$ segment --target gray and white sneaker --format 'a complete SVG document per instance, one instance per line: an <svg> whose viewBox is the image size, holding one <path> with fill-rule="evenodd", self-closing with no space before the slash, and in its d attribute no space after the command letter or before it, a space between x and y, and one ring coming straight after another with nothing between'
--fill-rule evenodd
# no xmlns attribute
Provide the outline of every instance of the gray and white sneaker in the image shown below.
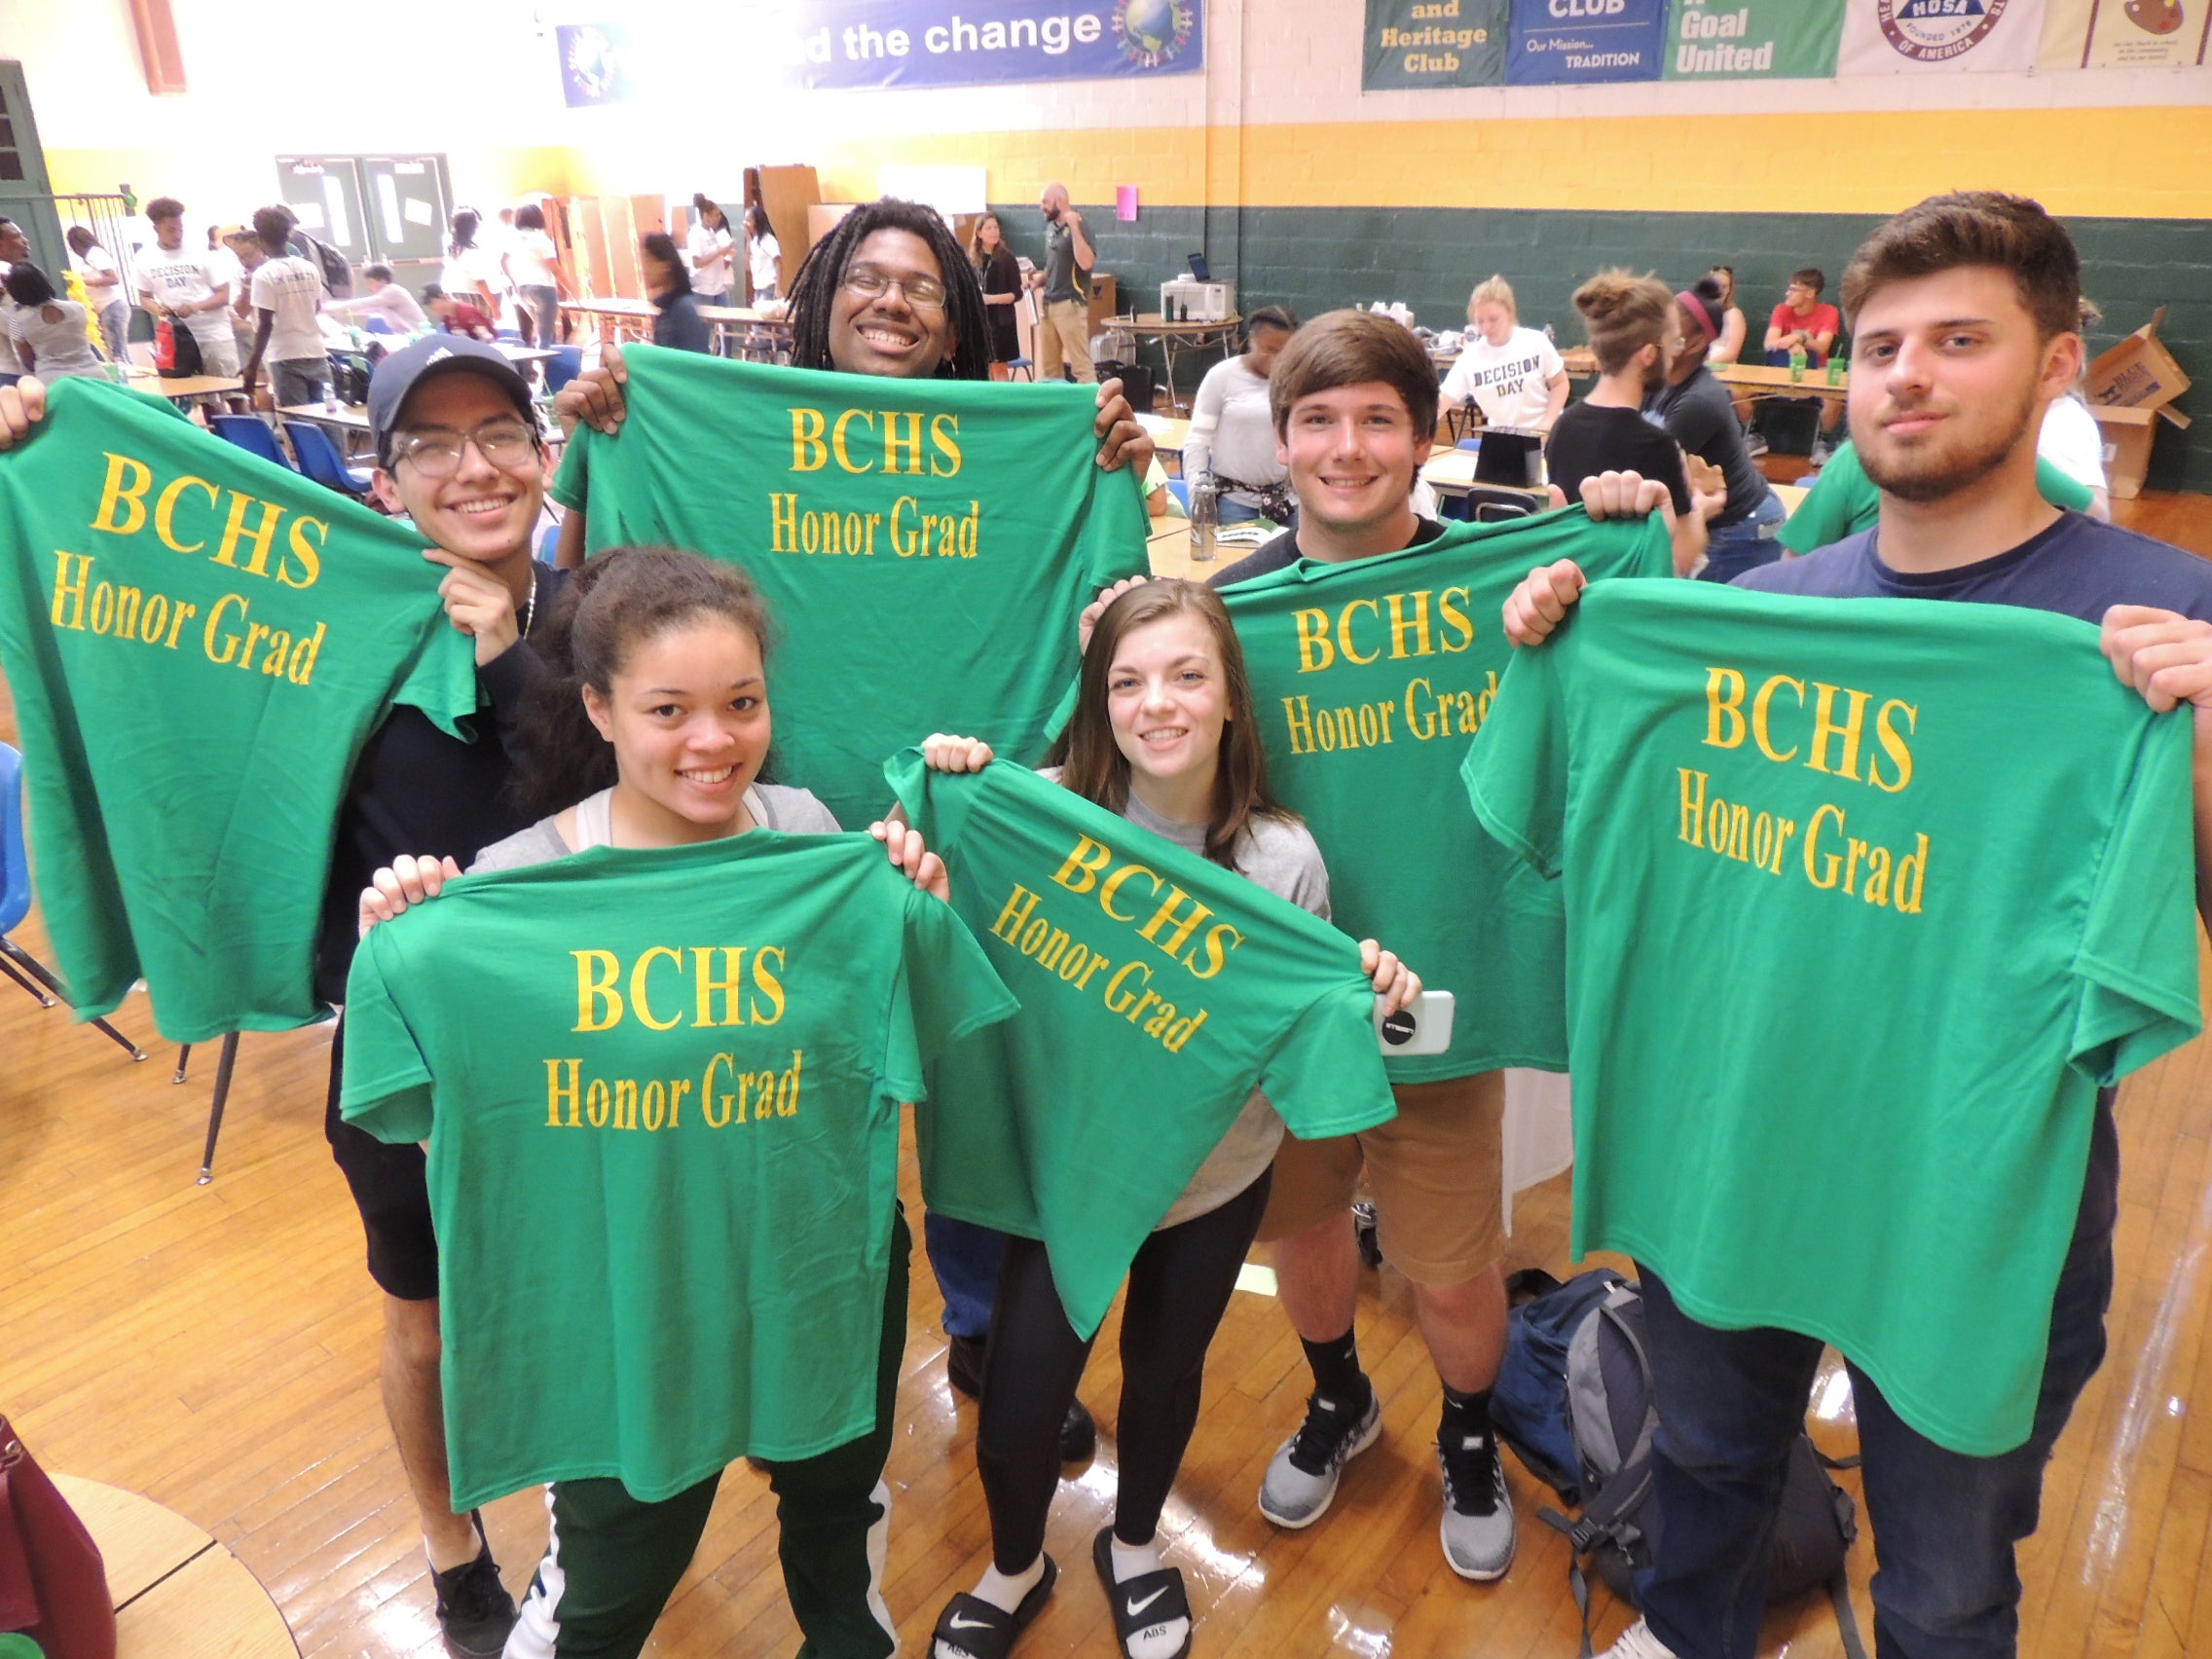
<svg viewBox="0 0 2212 1659"><path fill-rule="evenodd" d="M1371 1386L1364 1410L1354 1417L1317 1393L1309 1397L1308 1415L1300 1430L1283 1444L1269 1465L1257 1502L1262 1515L1279 1527L1296 1530L1310 1526L1326 1512L1336 1493L1344 1465L1352 1456L1372 1446L1380 1436L1380 1401Z"/></svg>
<svg viewBox="0 0 2212 1659"><path fill-rule="evenodd" d="M1444 1491L1441 1540L1448 1564L1459 1576L1484 1583L1505 1575L1516 1550L1516 1525L1494 1434L1462 1434L1457 1447L1451 1447L1441 1436L1438 1445Z"/></svg>
<svg viewBox="0 0 2212 1659"><path fill-rule="evenodd" d="M1677 1659L1677 1655L1652 1633L1644 1619L1640 1618L1626 1629L1599 1659Z"/></svg>

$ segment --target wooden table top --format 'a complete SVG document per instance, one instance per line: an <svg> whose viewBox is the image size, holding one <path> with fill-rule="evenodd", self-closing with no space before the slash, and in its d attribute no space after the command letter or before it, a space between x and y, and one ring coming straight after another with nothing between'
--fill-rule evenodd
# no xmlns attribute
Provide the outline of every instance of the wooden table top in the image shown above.
<svg viewBox="0 0 2212 1659"><path fill-rule="evenodd" d="M129 384L133 389L166 397L187 398L235 394L242 391L242 380L231 377L203 376L162 378L153 371L133 368L129 372Z"/></svg>
<svg viewBox="0 0 2212 1659"><path fill-rule="evenodd" d="M370 430L370 421L366 407L361 405L342 404L333 409L321 404L281 406L277 412L287 418L311 421L365 431Z"/></svg>
<svg viewBox="0 0 2212 1659"><path fill-rule="evenodd" d="M1168 320L1161 313L1136 313L1128 318L1114 319L1109 325L1125 324L1135 333L1156 335L1198 336L1214 333L1233 331L1241 325L1242 317L1238 313L1217 320Z"/></svg>
<svg viewBox="0 0 2212 1659"><path fill-rule="evenodd" d="M1190 420L1143 413L1137 416L1138 423L1153 436L1156 453L1180 455L1186 446L1191 424Z"/></svg>
<svg viewBox="0 0 2212 1659"><path fill-rule="evenodd" d="M1825 398L1842 398L1848 392L1849 373L1845 371L1840 384L1829 385L1825 367L1817 370L1808 365L1801 380L1793 381L1788 368L1762 364L1725 363L1710 365L1710 372L1723 384L1750 389L1786 392L1792 395L1819 395Z"/></svg>
<svg viewBox="0 0 2212 1659"><path fill-rule="evenodd" d="M297 1659L298 1647L274 1601L249 1569L203 1530L150 1498L120 1488L65 1474L55 1474L55 1485L92 1533L99 1549L118 1618L118 1659Z"/></svg>

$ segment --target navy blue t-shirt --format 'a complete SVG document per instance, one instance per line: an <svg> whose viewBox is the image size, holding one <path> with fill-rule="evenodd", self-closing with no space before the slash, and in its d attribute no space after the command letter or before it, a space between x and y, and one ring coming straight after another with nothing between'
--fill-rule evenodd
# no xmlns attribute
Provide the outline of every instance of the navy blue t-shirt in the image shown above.
<svg viewBox="0 0 2212 1659"><path fill-rule="evenodd" d="M1734 584L1761 591L1845 598L1897 597L2009 605L2062 613L2101 625L2106 608L2120 604L2158 608L2212 622L2212 563L2169 544L2068 511L2050 527L2014 549L1986 560L1937 572L1905 572L1890 568L1878 555L1879 527L1847 536L1801 558L1785 558L1736 576Z"/></svg>

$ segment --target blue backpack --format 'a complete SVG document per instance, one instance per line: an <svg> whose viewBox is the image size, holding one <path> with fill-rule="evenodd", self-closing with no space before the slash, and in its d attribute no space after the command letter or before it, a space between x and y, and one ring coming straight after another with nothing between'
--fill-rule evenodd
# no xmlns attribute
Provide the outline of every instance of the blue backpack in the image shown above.
<svg viewBox="0 0 2212 1659"><path fill-rule="evenodd" d="M1523 1271L1507 1280L1514 1297L1506 1351L1492 1396L1492 1424L1523 1464L1581 1515L1575 1521L1547 1505L1538 1516L1569 1538L1569 1586L1583 1617L1583 1659L1592 1653L1585 1557L1616 1596L1634 1606L1634 1577L1649 1564L1661 1524L1652 1476L1652 1441L1659 1422L1644 1342L1642 1306L1638 1286L1611 1270L1594 1268L1563 1283L1540 1270ZM1824 1586L1830 1596L1848 1659L1866 1659L1848 1595L1845 1557L1857 1534L1855 1505L1825 1473L1858 1461L1826 1459L1802 1433L1792 1447L1769 1567L1769 1603Z"/></svg>

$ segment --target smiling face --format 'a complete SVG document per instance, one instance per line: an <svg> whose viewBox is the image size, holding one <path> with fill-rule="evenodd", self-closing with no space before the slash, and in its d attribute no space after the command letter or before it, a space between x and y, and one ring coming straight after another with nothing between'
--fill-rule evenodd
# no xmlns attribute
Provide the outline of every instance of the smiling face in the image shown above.
<svg viewBox="0 0 2212 1659"><path fill-rule="evenodd" d="M1430 434L1418 432L1399 391L1384 382L1370 382L1334 387L1300 398L1290 409L1284 434L1278 438L1278 459L1287 468L1302 513L1338 537L1358 536L1404 521L1416 471L1430 449Z"/></svg>
<svg viewBox="0 0 2212 1659"><path fill-rule="evenodd" d="M913 233L893 229L875 230L854 248L831 303L829 324L830 354L834 368L845 372L895 378L929 378L954 351L954 336L944 303L923 307L910 301L903 280L910 276L940 284L944 275L929 243ZM902 279L873 297L856 293L850 282L851 274L864 270Z"/></svg>
<svg viewBox="0 0 2212 1659"><path fill-rule="evenodd" d="M1179 610L1128 629L1118 643L1108 674L1107 710L1116 744L1136 776L1148 779L1180 794L1200 795L1212 786L1228 711L1227 682L1213 631L1200 615Z"/></svg>
<svg viewBox="0 0 2212 1659"><path fill-rule="evenodd" d="M2009 273L1998 267L1962 267L1927 276L1884 281L1862 302L1857 319L1849 399L1851 432L1865 472L1882 490L1906 501L1936 501L1972 486L2034 445L2046 403L2072 385L2083 361L2080 336L2064 332L2045 342Z"/></svg>
<svg viewBox="0 0 2212 1659"><path fill-rule="evenodd" d="M1501 348L1509 344L1516 323L1513 313L1504 306L1494 301L1487 301L1470 308L1469 318L1486 342L1494 348Z"/></svg>
<svg viewBox="0 0 2212 1659"><path fill-rule="evenodd" d="M464 445L457 470L445 478L431 478L416 460L402 458L372 475L375 494L387 510L404 510L423 536L447 551L478 563L494 564L521 550L527 554L542 502L544 458L534 446L512 466L494 465L476 442ZM500 424L521 424L522 418L514 403L496 384L481 374L454 371L424 381L408 397L392 429L395 455L411 435L475 433Z"/></svg>
<svg viewBox="0 0 2212 1659"><path fill-rule="evenodd" d="M772 740L771 720L759 644L750 629L724 616L707 614L636 642L604 695L588 685L582 690L586 711L598 730L613 747L618 772L617 800L622 818L651 845L675 845L718 838L752 827L743 812L743 795L760 772Z"/></svg>

